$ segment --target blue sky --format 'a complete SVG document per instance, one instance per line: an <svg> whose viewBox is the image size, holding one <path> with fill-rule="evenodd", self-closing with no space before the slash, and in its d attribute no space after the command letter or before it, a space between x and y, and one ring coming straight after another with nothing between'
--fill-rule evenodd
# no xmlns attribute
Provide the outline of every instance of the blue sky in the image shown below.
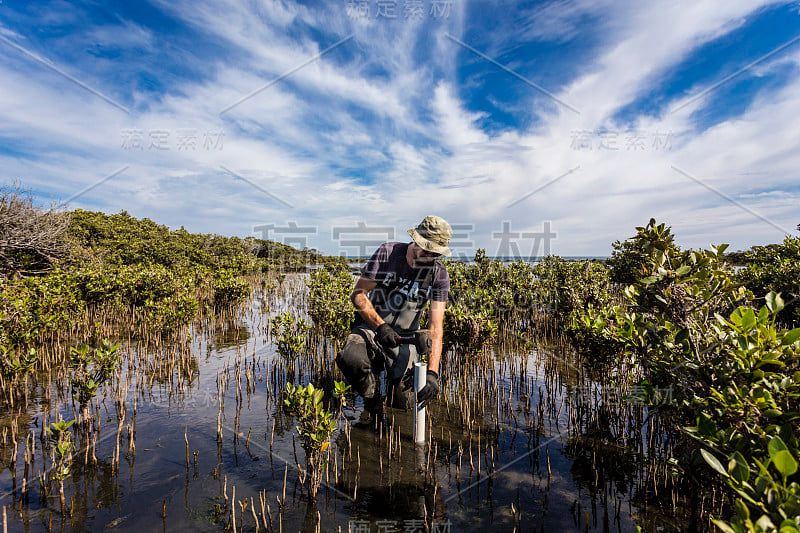
<svg viewBox="0 0 800 533"><path fill-rule="evenodd" d="M407 240L405 231L428 214L439 214L456 226L456 253L469 256L480 246L492 254L553 252L562 255L608 255L613 240L629 237L652 216L672 226L682 247L701 247L726 242L735 250L780 240L800 223L800 2L608 1L559 0L544 2L415 0L350 0L296 3L259 1L39 2L4 0L0 4L0 166L4 185L15 181L34 192L42 204L67 202L67 207L129 213L195 232L262 236L317 248L328 253L359 253L386 237Z"/></svg>

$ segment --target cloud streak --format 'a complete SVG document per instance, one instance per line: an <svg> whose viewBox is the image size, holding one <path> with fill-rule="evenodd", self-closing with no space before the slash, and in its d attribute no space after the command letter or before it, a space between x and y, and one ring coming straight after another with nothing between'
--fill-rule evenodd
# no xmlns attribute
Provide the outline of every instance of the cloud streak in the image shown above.
<svg viewBox="0 0 800 533"><path fill-rule="evenodd" d="M758 76L780 64L790 73L781 83L757 94L742 112L700 132L691 117L723 96L706 80L698 80L687 93L670 94L657 106L636 108L693 54L730 34L775 3L739 0L721 5L691 1L642 3L551 2L541 10L497 15L490 32L476 15L483 3L454 4L449 17L397 18L353 18L343 4L177 2L157 4L160 15L185 35L200 35L219 48L199 55L176 49L177 62L153 63L131 57L158 57L170 38L155 22L118 15L113 23L87 12L82 20L58 9L48 16L48 27L61 27L56 50L29 28L14 25L10 5L0 11L0 37L43 57L49 57L67 73L86 72L86 85L116 101L131 115L2 42L4 60L0 65L0 160L8 180L17 178L44 197L73 198L71 205L113 212L121 209L177 228L246 236L258 224L286 225L287 219L319 228L310 245L332 254L340 251L330 228L360 222L396 226L398 236L427 214L437 213L454 222L475 224L468 241L490 253L500 244L490 236L508 219L517 231L537 231L547 219L559 235L552 251L565 255L602 255L653 215L671 224L684 247L729 242L737 249L781 239L781 228L796 227L798 145L800 138L792 118L800 115L797 47L788 46L740 76ZM591 32L591 53L548 56L553 42L569 49ZM126 172L93 188L98 178L124 166ZM538 87L581 111L580 115L551 101ZM706 183L703 188L676 173L673 164ZM100 56L115 48L122 52L117 63ZM482 52L484 58L454 43L454 39ZM195 144L186 147L186 131L195 131ZM588 135L590 149L575 140ZM759 57L740 57L742 67ZM602 19L601 31L586 24ZM712 193L724 190L734 203ZM579 167L563 180L551 180ZM617 113L633 106L622 120Z"/></svg>

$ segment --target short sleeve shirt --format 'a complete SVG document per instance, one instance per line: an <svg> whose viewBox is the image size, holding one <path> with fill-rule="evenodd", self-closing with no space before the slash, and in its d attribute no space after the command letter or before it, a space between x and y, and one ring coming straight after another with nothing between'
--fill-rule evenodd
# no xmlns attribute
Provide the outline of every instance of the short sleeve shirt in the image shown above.
<svg viewBox="0 0 800 533"><path fill-rule="evenodd" d="M361 274L366 278L376 281L381 285L392 283L406 284L420 283L426 278L431 268L433 268L433 274L429 289L429 297L434 301L443 302L447 301L450 285L449 275L447 269L443 263L437 259L432 264L414 268L408 265L406 258L409 243L388 242L381 245L361 270Z"/></svg>

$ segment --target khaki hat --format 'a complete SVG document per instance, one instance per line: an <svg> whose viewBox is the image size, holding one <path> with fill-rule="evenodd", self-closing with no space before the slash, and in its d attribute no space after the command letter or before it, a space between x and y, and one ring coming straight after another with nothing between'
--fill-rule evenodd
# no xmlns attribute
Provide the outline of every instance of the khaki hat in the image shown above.
<svg viewBox="0 0 800 533"><path fill-rule="evenodd" d="M447 257L451 257L451 252L447 245L452 235L452 230L450 226L443 218L433 215L427 215L416 228L409 229L408 233L417 245L429 252L441 254Z"/></svg>

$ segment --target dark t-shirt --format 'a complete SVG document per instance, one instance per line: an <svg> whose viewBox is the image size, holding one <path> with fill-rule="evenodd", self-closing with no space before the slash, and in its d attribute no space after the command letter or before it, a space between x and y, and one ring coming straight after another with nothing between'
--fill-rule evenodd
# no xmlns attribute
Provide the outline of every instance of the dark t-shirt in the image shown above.
<svg viewBox="0 0 800 533"><path fill-rule="evenodd" d="M410 243L388 242L381 245L361 270L362 275L367 278L376 281L381 285L392 283L404 284L417 282L420 286L432 267L433 274L430 286L430 296L433 301L443 302L447 301L450 285L449 275L445 266L437 258L431 266L427 265L415 268L410 267L406 259L406 254Z"/></svg>

